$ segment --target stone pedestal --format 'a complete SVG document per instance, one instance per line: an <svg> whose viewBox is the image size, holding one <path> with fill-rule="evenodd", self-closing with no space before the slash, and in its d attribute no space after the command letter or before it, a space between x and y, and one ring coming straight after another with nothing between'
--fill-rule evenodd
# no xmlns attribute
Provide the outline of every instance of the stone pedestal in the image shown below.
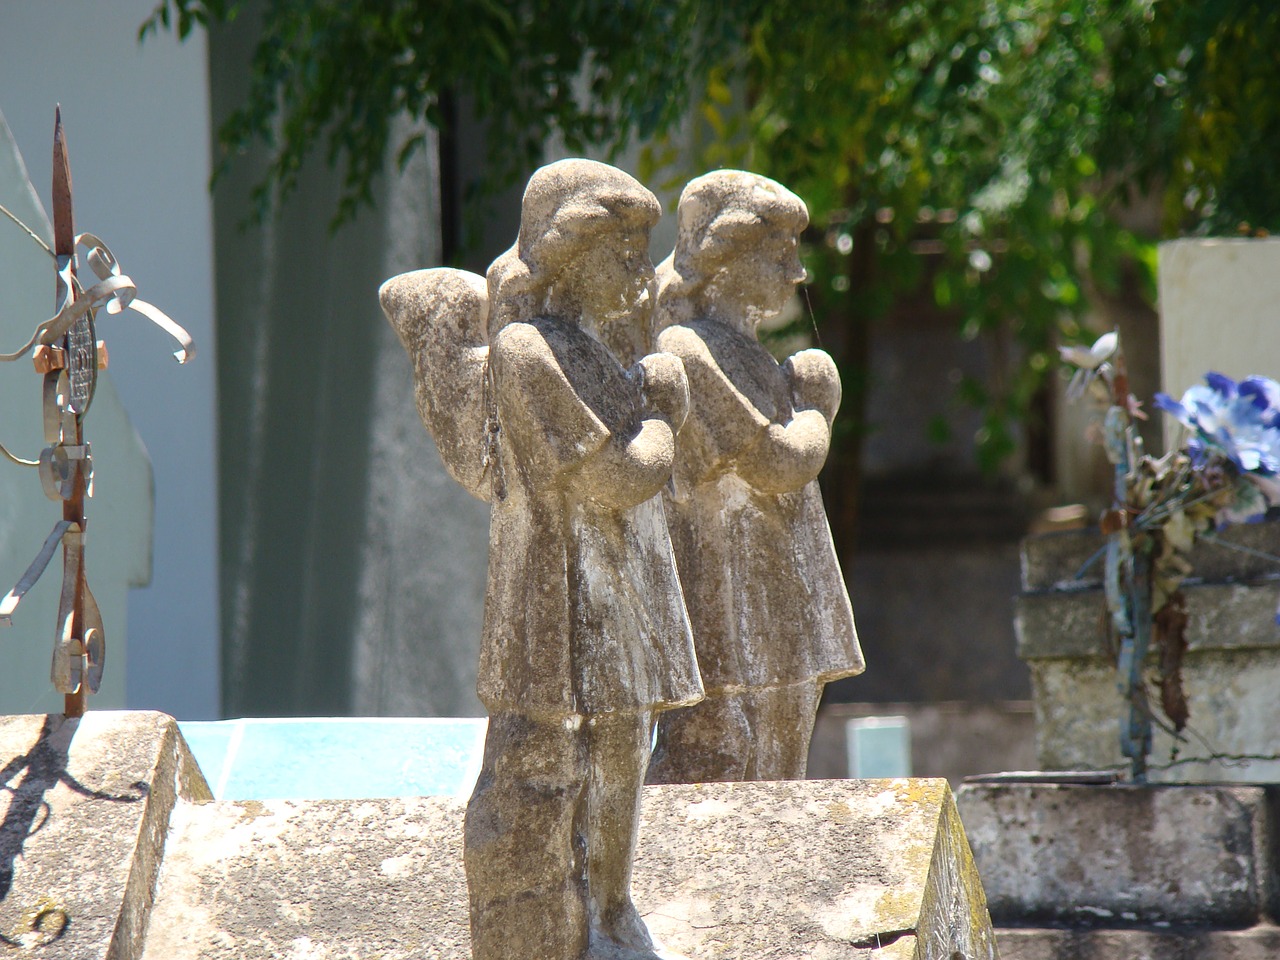
<svg viewBox="0 0 1280 960"><path fill-rule="evenodd" d="M1152 781L1197 782L1220 780L1263 782L1280 780L1280 697L1280 630L1275 619L1280 593L1280 564L1258 554L1280 555L1280 522L1231 527L1217 536L1236 548L1200 541L1190 557L1195 576L1184 585L1190 619L1183 672L1193 736L1174 753L1172 737L1156 729L1150 774ZM1101 558L1090 566L1089 560L1105 543L1097 530L1028 537L1023 546L1023 591L1017 602L1015 623L1019 656L1029 665L1032 679L1038 766L1044 770L1124 768L1127 764L1119 750L1119 722L1125 708L1116 684L1115 655L1108 644ZM1244 759L1210 760L1210 753Z"/></svg>
<svg viewBox="0 0 1280 960"><path fill-rule="evenodd" d="M175 722L164 714L137 712L92 712L79 719L37 715L0 718L0 948L20 958L132 960L140 955L172 811L178 802L208 799L208 787L182 741Z"/></svg>
<svg viewBox="0 0 1280 960"><path fill-rule="evenodd" d="M1000 782L963 785L956 798L984 881L1004 960L1261 960L1280 954L1280 932L1273 923L1277 913L1277 814L1280 810L1280 787L1244 785L1081 785L1044 782Z"/></svg>
<svg viewBox="0 0 1280 960"><path fill-rule="evenodd" d="M208 795L171 720L159 714L91 714L77 725L31 717L0 718L0 761L10 790L1 793L0 867L14 865L13 876L0 871L0 934L23 947L19 957L125 960L256 960L261 957L468 960L470 951L461 837L463 801L444 797L365 800L192 802ZM718 784L645 788L634 897L650 927L666 946L698 960L857 960L993 960L998 955L982 889L949 788L941 779Z"/></svg>

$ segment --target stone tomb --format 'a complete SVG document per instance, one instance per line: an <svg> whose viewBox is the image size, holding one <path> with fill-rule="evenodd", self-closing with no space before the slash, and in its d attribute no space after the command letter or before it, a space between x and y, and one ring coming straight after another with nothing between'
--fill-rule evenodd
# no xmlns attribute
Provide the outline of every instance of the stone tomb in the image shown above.
<svg viewBox="0 0 1280 960"><path fill-rule="evenodd" d="M6 774L0 797L0 932L14 957L190 960L277 957L318 960L466 959L470 954L461 831L464 803L452 797L335 801L212 801L174 721L159 713L92 713L78 721L32 716L0 718L0 767ZM669 948L699 959L987 960L997 953L983 891L946 781L919 779L718 784L645 788L634 897L652 931Z"/></svg>
<svg viewBox="0 0 1280 960"><path fill-rule="evenodd" d="M1280 776L1280 759L1275 734L1280 722L1280 628L1275 620L1280 589L1280 522L1231 526L1217 535L1223 543L1198 541L1190 557L1194 575L1184 585L1189 617L1183 675L1194 735L1174 753L1172 738L1160 727L1155 730L1150 779L1163 782L1276 781ZM1042 770L1106 770L1127 765L1119 750L1119 722L1125 707L1116 683L1115 654L1104 631L1105 615L1101 560L1090 561L1106 541L1096 530L1034 536L1023 542L1023 590L1016 607L1018 654L1031 668L1037 762Z"/></svg>

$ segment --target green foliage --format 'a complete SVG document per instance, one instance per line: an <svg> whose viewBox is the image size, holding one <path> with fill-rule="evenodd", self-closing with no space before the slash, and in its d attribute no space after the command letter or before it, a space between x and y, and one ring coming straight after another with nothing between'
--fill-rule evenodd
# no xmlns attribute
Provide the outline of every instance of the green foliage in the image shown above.
<svg viewBox="0 0 1280 960"><path fill-rule="evenodd" d="M323 141L328 161L346 172L339 222L368 200L389 148L403 160L422 143L390 144L390 119L401 110L441 127L441 98L457 93L491 124L488 183L501 185L537 160L547 139L557 135L572 152L591 146L616 151L633 137L648 140L640 174L667 195L688 177L676 141L662 136L692 112L699 166L743 165L778 178L806 199L813 219L809 293L820 337L843 367L851 445L867 430L860 418L872 330L903 300L926 298L955 319L959 335L989 344L994 373L986 383L962 382L959 396L984 411L976 439L981 463L992 468L1014 448L1018 429L1046 375L1054 342L1090 338L1080 325L1094 293L1115 290L1127 272L1152 291L1155 236L1138 236L1120 226L1126 204L1154 196L1164 203L1163 234L1280 227L1280 187L1269 168L1280 147L1280 8L1271 0L729 0L280 0L262 0L262 27L248 100L219 133L228 158L256 141L270 147L273 162L256 196L263 208L275 189L290 190L304 159ZM179 34L237 15L237 0L162 0L141 33L173 28Z"/></svg>
<svg viewBox="0 0 1280 960"><path fill-rule="evenodd" d="M218 132L225 155L220 168L255 141L271 149L271 164L254 197L262 213L276 188L287 194L295 185L304 160L323 142L326 160L344 171L344 190L335 221L340 223L373 198L371 191L389 149L404 163L423 141L390 144L392 118L402 111L442 128L442 97L464 96L480 118L490 121L487 179L491 186L503 185L538 160L548 139L557 135L571 152L593 146L619 150L632 136L651 137L673 125L690 101L689 77L703 75L724 52L732 36L720 14L694 0L274 0L262 0L262 32L254 54L249 97ZM238 0L162 0L139 32L142 37L164 28L184 36L195 26L231 20L246 6Z"/></svg>
<svg viewBox="0 0 1280 960"><path fill-rule="evenodd" d="M1016 434L1048 372L1054 342L1091 338L1080 326L1095 293L1116 292L1124 275L1137 274L1143 291L1154 291L1154 236L1136 236L1121 226L1126 205L1152 196L1164 198L1163 235L1280 226L1280 188L1266 166L1280 147L1280 101L1266 92L1280 89L1280 9L1267 0L1224 0L1187 4L1166 0L866 0L849 3L790 0L765 4L735 65L749 103L750 146L737 161L785 182L808 201L814 224L815 299L823 335L841 344L832 327L869 334L890 306L927 291L938 309L954 316L961 337L984 340L995 367L988 383L960 385L960 398L982 410L984 423L975 437L980 464L992 469L1016 448ZM865 361L865 346L841 357L843 370Z"/></svg>

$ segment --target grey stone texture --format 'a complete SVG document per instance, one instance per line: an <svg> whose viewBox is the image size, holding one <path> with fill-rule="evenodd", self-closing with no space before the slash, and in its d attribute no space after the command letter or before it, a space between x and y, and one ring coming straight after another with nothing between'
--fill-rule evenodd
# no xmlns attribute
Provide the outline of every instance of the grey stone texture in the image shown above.
<svg viewBox="0 0 1280 960"><path fill-rule="evenodd" d="M1273 922L1277 914L1277 815L1280 811L1280 787L1238 784L1090 785L1006 782L962 785L956 798L982 879L1005 960L1178 960L1198 958L1251 960L1277 956L1280 934Z"/></svg>
<svg viewBox="0 0 1280 960"><path fill-rule="evenodd" d="M656 346L682 360L690 385L691 411L678 437L673 481L664 496L681 581L689 610L706 700L660 717L649 782L803 779L816 708L826 682L860 673L864 667L851 608L816 479L827 455L842 388L834 362L823 350L802 350L780 365L757 340L757 324L780 313L806 275L798 255L798 237L809 221L803 201L774 181L744 171L718 170L691 181L682 192L677 212L678 233L674 253L657 268Z"/></svg>
<svg viewBox="0 0 1280 960"><path fill-rule="evenodd" d="M463 844L464 803L445 797L333 801L213 801L171 718L155 713L91 713L79 721L25 715L0 719L0 763L7 787L0 795L1 933L6 954L22 960L284 960L466 960L471 954ZM681 785L645 788L634 882L638 910L668 947L705 960L749 957L764 960L987 960L997 953L982 888L949 788L942 779Z"/></svg>
<svg viewBox="0 0 1280 960"><path fill-rule="evenodd" d="M74 958L78 960L133 960L141 955L158 872L164 855L171 812L179 802L210 799L208 786L183 742L175 721L165 715L145 712L91 712L79 719L67 719L57 714L0 717L0 952L20 958Z"/></svg>
<svg viewBox="0 0 1280 960"><path fill-rule="evenodd" d="M1166 732L1156 729L1150 778L1160 781L1271 781L1280 777L1280 750L1274 733L1280 725L1280 630L1275 619L1280 593L1280 564L1262 555L1280 555L1280 525L1273 522L1228 528L1217 535L1225 544L1199 541L1190 559L1195 576L1184 585L1189 617L1183 673L1194 737L1177 746ZM1031 669L1038 759L1041 769L1103 769L1124 765L1118 746L1118 721L1124 709L1115 681L1114 656L1106 631L1101 564L1088 562L1104 541L1095 530L1027 538L1023 554L1023 592L1017 602L1015 623L1019 655ZM1214 752L1233 759L1210 760Z"/></svg>
<svg viewBox="0 0 1280 960"><path fill-rule="evenodd" d="M1242 930L1222 930L1195 928L1180 930L1092 930L1037 928L1000 928L996 934L1003 960L1271 960L1280 955L1280 929L1272 925L1261 925Z"/></svg>
<svg viewBox="0 0 1280 960"><path fill-rule="evenodd" d="M979 883L945 782L919 780L648 787L645 791L635 875L635 903L665 948L704 960L750 957L760 960L951 960L995 957L994 942ZM327 960L464 960L471 955L461 838L463 804L443 797L390 800L226 802L180 810L160 884L145 960L255 960L264 956Z"/></svg>
<svg viewBox="0 0 1280 960"><path fill-rule="evenodd" d="M968 784L959 789L959 806L983 876L992 915L998 923L1086 923L1105 926L1158 922L1243 927L1257 923L1274 913L1276 890L1275 834L1270 821L1277 795L1274 789L1256 786L1167 785Z"/></svg>

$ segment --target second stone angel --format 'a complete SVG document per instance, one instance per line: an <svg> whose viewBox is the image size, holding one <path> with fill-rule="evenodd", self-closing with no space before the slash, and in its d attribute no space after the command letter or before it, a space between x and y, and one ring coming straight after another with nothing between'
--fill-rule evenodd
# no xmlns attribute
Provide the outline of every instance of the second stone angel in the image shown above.
<svg viewBox="0 0 1280 960"><path fill-rule="evenodd" d="M691 410L678 439L673 488L666 491L666 511L707 697L698 705L661 715L649 782L803 779L818 701L827 681L861 673L865 665L816 478L826 459L841 392L838 372L828 353L813 349L799 352L780 365L757 340L758 322L781 311L805 277L797 242L809 219L803 202L780 184L752 173L720 169L691 181L680 195L675 252L657 268L656 347L683 360L690 385Z"/></svg>

